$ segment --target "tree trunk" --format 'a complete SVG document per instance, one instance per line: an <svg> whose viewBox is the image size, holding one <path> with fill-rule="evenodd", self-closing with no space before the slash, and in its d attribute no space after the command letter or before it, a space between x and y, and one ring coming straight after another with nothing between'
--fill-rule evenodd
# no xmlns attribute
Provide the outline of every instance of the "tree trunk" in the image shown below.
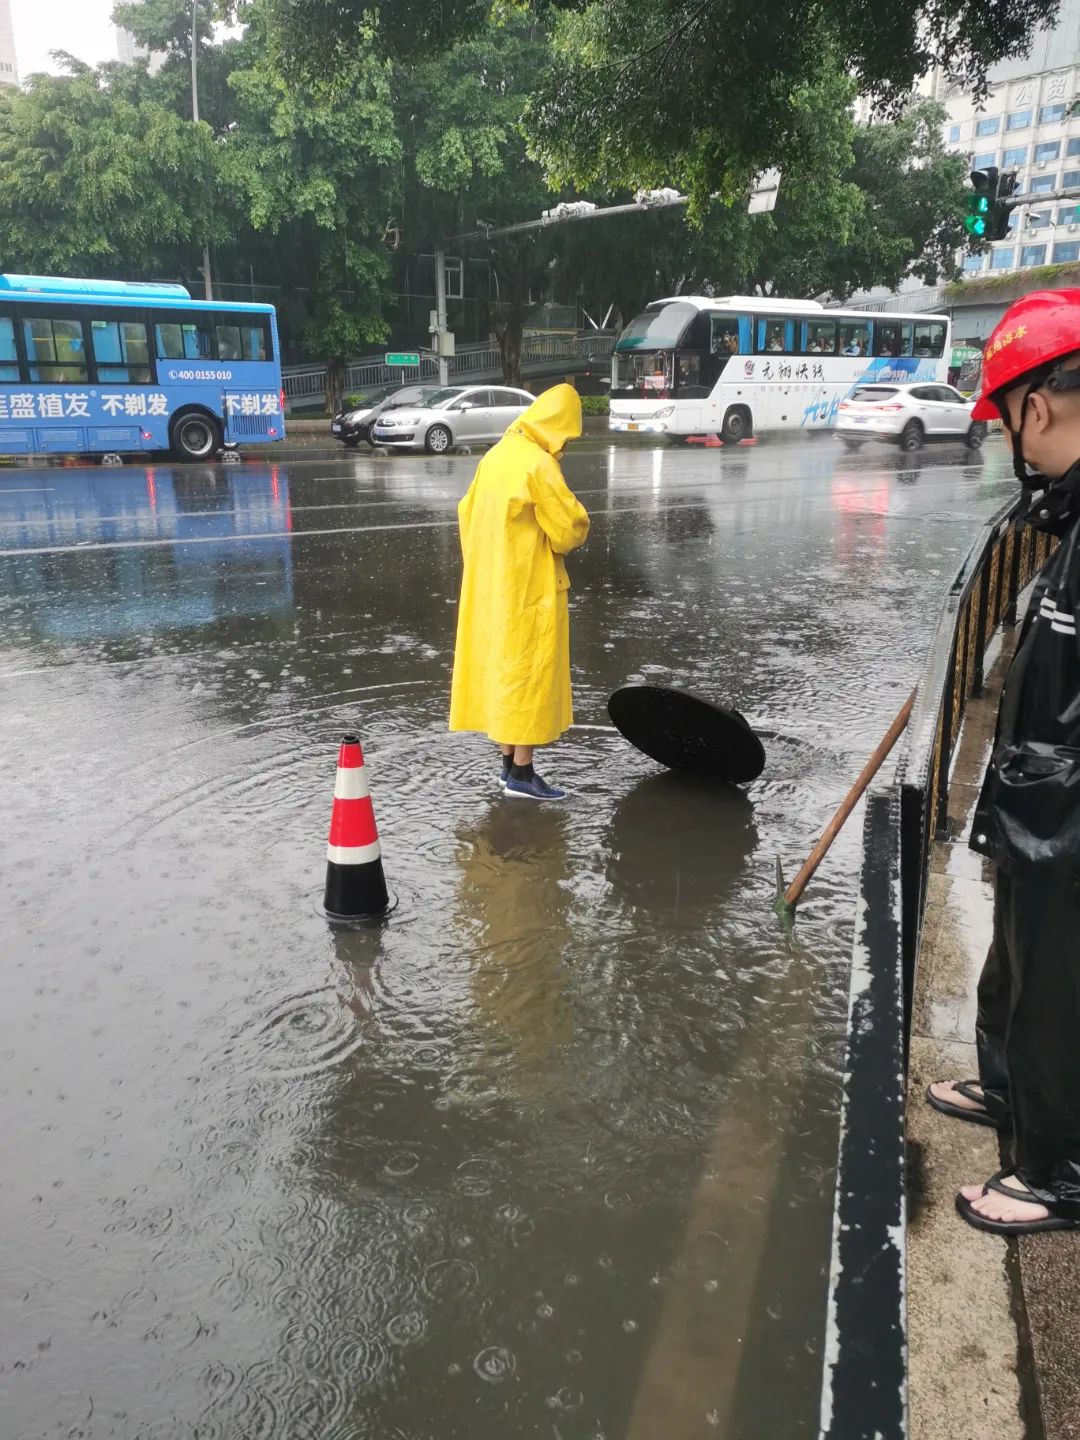
<svg viewBox="0 0 1080 1440"><path fill-rule="evenodd" d="M344 400L346 380L346 362L342 359L334 359L327 362L326 379L326 391L327 407L331 415L335 415L344 409Z"/></svg>
<svg viewBox="0 0 1080 1440"><path fill-rule="evenodd" d="M523 315L515 305L504 323L497 326L495 331L500 353L504 383L522 389L522 377L521 373L523 330Z"/></svg>

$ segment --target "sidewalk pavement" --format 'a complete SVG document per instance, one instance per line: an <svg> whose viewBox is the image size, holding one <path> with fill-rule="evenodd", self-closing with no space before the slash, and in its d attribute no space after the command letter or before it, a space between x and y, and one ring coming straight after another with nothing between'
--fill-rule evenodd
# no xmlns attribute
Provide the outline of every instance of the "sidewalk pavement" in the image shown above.
<svg viewBox="0 0 1080 1440"><path fill-rule="evenodd" d="M1011 648L1007 646L980 699L969 702L949 793L948 839L935 845L914 995L907 1108L909 1166L908 1299L910 1436L919 1440L1080 1440L1080 1233L1026 1237L1017 1244L975 1231L961 1220L953 1207L957 1187L986 1177L1000 1167L995 1131L942 1116L925 1104L925 1086L936 1079L977 1075L974 1039L976 984L991 936L993 902L991 868L967 847L971 816L992 742L998 699Z"/></svg>

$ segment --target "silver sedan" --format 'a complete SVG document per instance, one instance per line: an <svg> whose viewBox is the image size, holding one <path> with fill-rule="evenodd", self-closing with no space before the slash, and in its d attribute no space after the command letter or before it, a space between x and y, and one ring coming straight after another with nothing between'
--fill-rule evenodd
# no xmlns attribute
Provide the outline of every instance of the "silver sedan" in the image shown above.
<svg viewBox="0 0 1080 1440"><path fill-rule="evenodd" d="M429 396L424 406L406 407L388 412L378 418L371 432L371 440L377 447L407 450L424 449L433 454L444 454L456 447L490 444L501 438L510 424L531 405L535 397L525 391L501 386L450 386Z"/></svg>

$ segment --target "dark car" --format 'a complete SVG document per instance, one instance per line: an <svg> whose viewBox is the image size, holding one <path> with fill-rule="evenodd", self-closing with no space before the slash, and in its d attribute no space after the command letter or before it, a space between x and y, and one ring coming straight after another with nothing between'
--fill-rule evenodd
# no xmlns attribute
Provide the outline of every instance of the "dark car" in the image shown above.
<svg viewBox="0 0 1080 1440"><path fill-rule="evenodd" d="M371 428L376 419L388 410L407 405L414 406L424 403L439 387L435 385L407 385L387 384L373 388L355 397L359 404L335 415L331 423L331 434L350 449L364 441L371 444Z"/></svg>

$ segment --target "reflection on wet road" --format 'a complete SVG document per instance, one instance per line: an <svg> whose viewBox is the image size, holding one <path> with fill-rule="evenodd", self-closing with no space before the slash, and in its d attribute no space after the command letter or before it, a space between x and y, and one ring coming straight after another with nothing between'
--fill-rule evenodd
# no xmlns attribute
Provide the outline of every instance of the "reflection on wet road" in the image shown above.
<svg viewBox="0 0 1080 1440"><path fill-rule="evenodd" d="M458 1440L796 1436L815 1434L844 993L857 833L843 836L800 913L801 949L787 949L769 911L774 856L798 861L915 680L940 599L977 526L1012 490L1004 455L846 453L816 441L721 452L585 448L567 460L567 475L594 516L590 544L571 561L577 729L548 758L545 771L574 792L558 810L509 805L497 795L492 746L445 732L459 554L454 512L476 460L329 456L210 469L33 469L0 471L0 861L0 1080L6 1136L0 1207L0 1394L5 1436ZM606 728L606 695L633 679L675 683L736 705L770 734L766 773L743 794L661 775ZM364 739L389 880L401 907L385 928L332 935L317 914L338 737L356 726Z"/></svg>

